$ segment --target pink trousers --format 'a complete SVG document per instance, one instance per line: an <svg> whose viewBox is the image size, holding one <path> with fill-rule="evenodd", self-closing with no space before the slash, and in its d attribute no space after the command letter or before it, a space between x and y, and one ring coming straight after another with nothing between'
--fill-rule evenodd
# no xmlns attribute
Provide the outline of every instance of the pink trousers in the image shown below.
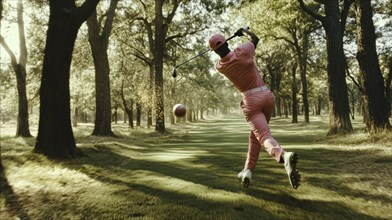
<svg viewBox="0 0 392 220"><path fill-rule="evenodd" d="M247 157L244 168L253 171L256 165L257 161L259 157L261 146L263 146L266 151L279 162L282 154L284 150L272 136L268 124L274 110L275 98L274 94L269 90L264 91L260 91L244 95L241 103L241 107L245 117L249 124L251 129L249 137L249 141Z"/></svg>

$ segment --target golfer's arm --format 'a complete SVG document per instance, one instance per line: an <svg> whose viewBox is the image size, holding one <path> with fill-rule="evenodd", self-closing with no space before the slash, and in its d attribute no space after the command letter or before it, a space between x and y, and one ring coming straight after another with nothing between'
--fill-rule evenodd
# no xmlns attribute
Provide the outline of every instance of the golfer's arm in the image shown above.
<svg viewBox="0 0 392 220"><path fill-rule="evenodd" d="M250 31L249 30L243 29L243 32L245 36L247 36L250 41L254 44L255 48L256 48L259 41L259 37L258 39L257 35Z"/></svg>

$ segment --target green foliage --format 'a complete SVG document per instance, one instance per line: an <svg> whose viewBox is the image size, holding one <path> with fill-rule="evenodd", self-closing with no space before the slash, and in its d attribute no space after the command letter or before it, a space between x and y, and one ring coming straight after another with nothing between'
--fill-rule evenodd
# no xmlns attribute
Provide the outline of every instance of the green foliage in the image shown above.
<svg viewBox="0 0 392 220"><path fill-rule="evenodd" d="M219 58L213 54L207 54L177 69L179 75L176 80L171 77L172 68L207 48L207 40L213 33L221 33L229 37L241 26L248 25L261 39L256 52L256 60L259 68L267 81L271 81L271 75L266 66L277 69L278 63L283 63L282 69L274 74L281 74L279 95L288 99L291 93L290 88L291 80L287 71L296 55L291 44L293 32L300 41L304 31L314 27L315 22L301 10L296 0L282 1L270 1L264 0L242 1L235 0L231 1L220 0L208 1L182 0L172 22L169 27L164 54L165 111L169 113L173 104L179 102L187 103L189 107L201 109L215 108L220 110L227 109L238 109L239 95L226 79L214 70L214 62ZM149 64L153 61L152 51L150 47L149 30L154 28L154 1L132 1L119 1L109 45L112 97L113 106L121 106L120 89L123 81L126 100L134 99L142 103L145 108L155 99L151 97ZM32 118L37 118L39 102L39 90L46 30L49 13L48 1L26 1L25 12L28 48L27 81L28 98L30 103ZM91 53L87 40L87 29L82 26L75 45L71 73L71 105L92 114L95 108L94 95L94 72ZM317 30L312 31L308 59L308 77L310 101L314 102L319 96L327 100L325 43L323 31ZM374 19L380 35L378 42L383 72L387 73L388 69L386 64L391 50L390 43L390 10L391 0L374 2L375 14ZM15 96L15 82L9 74L9 66L2 64L2 120L10 117L17 107ZM356 79L357 67L355 56L355 37L348 31L346 37L347 53L351 72ZM15 19L13 6L7 0L4 4L2 31L6 30ZM323 15L322 5L314 1L307 1L307 6ZM164 16L172 9L173 1L166 1L164 7ZM245 38L236 38L229 42L233 47L246 40ZM281 54L273 60L268 61L264 58L273 54ZM103 9L108 2L100 2L98 9L100 14ZM348 28L354 27L354 19L349 17ZM76 1L79 6L82 1Z"/></svg>
<svg viewBox="0 0 392 220"><path fill-rule="evenodd" d="M11 120L15 120L15 119L17 115L17 106L14 104L17 103L18 97L15 95L17 94L16 87L16 78L14 73L11 67L5 66L8 68L4 69L3 70L3 66L0 66L1 73L0 76L0 82L1 80L0 89L0 99L1 113L0 118L1 116L1 122L6 122Z"/></svg>

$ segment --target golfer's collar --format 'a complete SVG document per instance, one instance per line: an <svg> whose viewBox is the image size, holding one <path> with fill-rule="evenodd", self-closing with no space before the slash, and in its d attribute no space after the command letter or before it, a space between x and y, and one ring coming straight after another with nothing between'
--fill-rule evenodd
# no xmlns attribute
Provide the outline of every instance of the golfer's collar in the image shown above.
<svg viewBox="0 0 392 220"><path fill-rule="evenodd" d="M233 52L234 51L229 51L231 52L228 52L225 56L220 59L222 60L227 60L228 59L232 56Z"/></svg>

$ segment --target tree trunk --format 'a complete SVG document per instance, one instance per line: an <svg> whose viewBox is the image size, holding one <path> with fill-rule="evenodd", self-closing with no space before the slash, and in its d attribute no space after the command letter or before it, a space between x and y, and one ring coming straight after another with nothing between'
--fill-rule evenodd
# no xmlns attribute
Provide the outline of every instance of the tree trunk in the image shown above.
<svg viewBox="0 0 392 220"><path fill-rule="evenodd" d="M297 65L295 62L292 67L291 74L292 72L292 123L298 123L298 110L297 112L298 106L297 93L296 76Z"/></svg>
<svg viewBox="0 0 392 220"><path fill-rule="evenodd" d="M139 101L137 102L136 103L136 126L140 127L141 125L141 115L142 107Z"/></svg>
<svg viewBox="0 0 392 220"><path fill-rule="evenodd" d="M304 110L304 115L305 123L309 123L310 122L309 115L309 110L308 91L308 87L306 74L307 70L308 47L308 40L309 34L304 32L303 36L303 40L302 49L303 50L299 51L300 73L302 89L302 98Z"/></svg>
<svg viewBox="0 0 392 220"><path fill-rule="evenodd" d="M155 79L154 72L154 68L151 64L149 67L149 74L150 78L149 85L149 95L150 99L148 104L147 105L147 126L149 129L151 125L152 127L152 109L154 105L154 87Z"/></svg>
<svg viewBox="0 0 392 220"><path fill-rule="evenodd" d="M73 127L77 127L78 125L79 110L78 107L75 107L74 110L74 116L73 123Z"/></svg>
<svg viewBox="0 0 392 220"><path fill-rule="evenodd" d="M322 100L322 99L321 95L319 95L317 100L317 104L316 115L321 115Z"/></svg>
<svg viewBox="0 0 392 220"><path fill-rule="evenodd" d="M124 81L122 81L120 93L123 104L124 109L128 118L130 128L134 128L133 119L133 99L131 99L131 102L129 106L125 98L124 91Z"/></svg>
<svg viewBox="0 0 392 220"><path fill-rule="evenodd" d="M23 12L23 5L22 0L19 0L18 4L17 15L18 28L19 32L20 50L20 61L18 67L18 71L16 71L17 78L18 102L18 123L17 127L16 136L31 137L29 129L28 104L26 90L26 75L27 53L27 49L26 44L24 27Z"/></svg>
<svg viewBox="0 0 392 220"><path fill-rule="evenodd" d="M342 133L352 132L353 130L349 115L349 107L347 85L345 79L345 69L343 45L343 37L341 27L340 19L339 2L335 0L331 1L326 1L325 6L326 19L323 25L325 29L327 38L327 57L328 62L327 66L328 78L329 100L329 129L328 134L330 135Z"/></svg>
<svg viewBox="0 0 392 220"><path fill-rule="evenodd" d="M392 106L392 98L391 91L392 73L392 57L390 54L389 61L389 66L388 64L389 70L385 85L385 91L387 102L387 109L388 117L391 117L392 111L391 112Z"/></svg>
<svg viewBox="0 0 392 220"><path fill-rule="evenodd" d="M116 106L115 105L113 115L113 119L112 119L115 124L119 123L118 122L118 107Z"/></svg>
<svg viewBox="0 0 392 220"><path fill-rule="evenodd" d="M352 104L351 108L351 112L352 120L356 119L355 118L355 95L353 90L355 89L353 88L354 89L350 92L351 96L351 106Z"/></svg>
<svg viewBox="0 0 392 220"><path fill-rule="evenodd" d="M129 127L133 129L134 127L134 120L133 116L134 116L133 110L134 104L134 99L131 99L130 102L129 112L127 112L129 124Z"/></svg>
<svg viewBox="0 0 392 220"><path fill-rule="evenodd" d="M17 127L16 136L27 137L31 137L31 135L29 129L28 104L26 90L26 69L24 66L18 65L18 71L16 71L17 79L18 102L18 114Z"/></svg>
<svg viewBox="0 0 392 220"><path fill-rule="evenodd" d="M276 100L276 104L277 114L280 118L282 115L282 109L281 102L281 98L278 96Z"/></svg>
<svg viewBox="0 0 392 220"><path fill-rule="evenodd" d="M96 103L95 126L92 135L101 136L115 136L111 128L111 109L110 86L110 67L107 52L110 34L112 28L112 24L118 0L111 0L104 27L102 29L102 33L100 33L100 24L98 23L96 11L94 11L90 18L87 20L89 39L93 57L95 69L96 99Z"/></svg>
<svg viewBox="0 0 392 220"><path fill-rule="evenodd" d="M44 58L40 92L40 116L39 121L38 134L34 151L38 152L53 158L72 158L76 156L76 146L72 130L70 115L70 92L69 87L70 67L75 39L81 24L85 21L95 8L99 0L86 0L81 7L76 7L74 0L50 0L50 15L49 19L46 44L44 54Z"/></svg>
<svg viewBox="0 0 392 220"><path fill-rule="evenodd" d="M155 0L155 45L154 50L155 84L155 91L156 103L155 107L156 113L156 125L155 130L163 135L166 131L165 126L164 103L163 80L163 54L165 47L166 32L164 22L162 8L163 10L163 0Z"/></svg>
<svg viewBox="0 0 392 220"><path fill-rule="evenodd" d="M363 90L364 114L366 121L367 131L371 133L381 132L386 130L390 130L391 126L388 117L387 99L384 92L385 92L384 80L381 72L376 49L376 41L375 30L372 18L372 11L371 2L368 0L355 0L354 6L355 6L356 21L357 27L357 46L358 44L357 59L360 67L361 83Z"/></svg>
<svg viewBox="0 0 392 220"><path fill-rule="evenodd" d="M288 104L288 103L285 99L284 104L284 112L285 118L288 118L289 111Z"/></svg>

